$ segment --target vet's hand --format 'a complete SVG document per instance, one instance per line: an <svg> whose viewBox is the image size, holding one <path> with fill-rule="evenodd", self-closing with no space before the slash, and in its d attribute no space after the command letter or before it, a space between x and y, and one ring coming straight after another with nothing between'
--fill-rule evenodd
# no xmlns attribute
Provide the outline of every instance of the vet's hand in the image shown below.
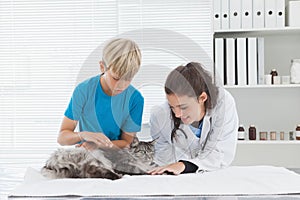
<svg viewBox="0 0 300 200"><path fill-rule="evenodd" d="M113 147L113 144L109 138L102 133L86 132L79 132L78 134L82 140L85 140L87 142L91 142L98 146L96 147L98 148Z"/></svg>
<svg viewBox="0 0 300 200"><path fill-rule="evenodd" d="M154 175L166 173L171 173L175 175L179 175L180 173L184 171L185 167L185 165L181 162L178 162L164 166L155 168L148 172L149 174Z"/></svg>

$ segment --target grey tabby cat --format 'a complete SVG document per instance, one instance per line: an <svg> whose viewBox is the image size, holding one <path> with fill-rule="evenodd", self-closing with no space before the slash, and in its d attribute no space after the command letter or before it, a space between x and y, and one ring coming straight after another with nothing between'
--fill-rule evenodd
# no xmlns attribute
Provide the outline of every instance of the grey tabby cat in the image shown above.
<svg viewBox="0 0 300 200"><path fill-rule="evenodd" d="M61 148L54 152L46 162L45 166L41 169L41 173L48 178L104 178L113 180L121 178L124 174L137 175L147 174L147 172L157 166L153 161L154 153L154 141L148 142L139 141L135 136L134 140L128 149L118 149L114 148L104 149L100 149L89 151L83 148L79 148L65 149Z"/></svg>

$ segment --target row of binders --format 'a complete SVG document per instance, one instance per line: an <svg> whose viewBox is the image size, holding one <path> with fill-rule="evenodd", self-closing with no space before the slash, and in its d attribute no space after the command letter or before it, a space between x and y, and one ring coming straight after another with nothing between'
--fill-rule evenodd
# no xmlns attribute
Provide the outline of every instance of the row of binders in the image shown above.
<svg viewBox="0 0 300 200"><path fill-rule="evenodd" d="M250 37L246 38L214 38L214 58L215 66L214 70L217 81L223 83L221 84L231 86L238 85L243 86L247 85L251 85L264 84L264 38Z"/></svg>
<svg viewBox="0 0 300 200"><path fill-rule="evenodd" d="M213 23L214 31L220 30L235 29L241 29L264 28L276 28L285 26L285 0L213 0L213 11L214 17Z"/></svg>

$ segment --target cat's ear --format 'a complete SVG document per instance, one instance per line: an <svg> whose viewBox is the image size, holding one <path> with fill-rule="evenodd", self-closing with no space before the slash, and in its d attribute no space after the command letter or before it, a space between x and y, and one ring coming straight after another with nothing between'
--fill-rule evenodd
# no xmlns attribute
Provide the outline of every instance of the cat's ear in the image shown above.
<svg viewBox="0 0 300 200"><path fill-rule="evenodd" d="M151 145L154 145L159 138L158 136L157 138L156 138L149 142Z"/></svg>
<svg viewBox="0 0 300 200"><path fill-rule="evenodd" d="M131 149L133 147L135 147L139 144L139 140L137 136L134 136L132 143L130 145Z"/></svg>

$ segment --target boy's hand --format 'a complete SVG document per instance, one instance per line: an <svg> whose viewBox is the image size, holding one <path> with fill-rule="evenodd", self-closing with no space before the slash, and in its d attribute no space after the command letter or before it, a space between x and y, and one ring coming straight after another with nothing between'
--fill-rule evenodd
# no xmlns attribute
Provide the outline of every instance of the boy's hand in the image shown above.
<svg viewBox="0 0 300 200"><path fill-rule="evenodd" d="M91 150L89 151L97 149L99 147L93 142L83 142L80 144L75 145L75 147L82 147L86 149L87 150Z"/></svg>
<svg viewBox="0 0 300 200"><path fill-rule="evenodd" d="M81 139L86 141L82 143L90 142L95 144L97 148L106 147L113 147L113 144L109 138L102 133L84 132L79 132L78 134ZM86 144L87 146L91 146L91 144Z"/></svg>

